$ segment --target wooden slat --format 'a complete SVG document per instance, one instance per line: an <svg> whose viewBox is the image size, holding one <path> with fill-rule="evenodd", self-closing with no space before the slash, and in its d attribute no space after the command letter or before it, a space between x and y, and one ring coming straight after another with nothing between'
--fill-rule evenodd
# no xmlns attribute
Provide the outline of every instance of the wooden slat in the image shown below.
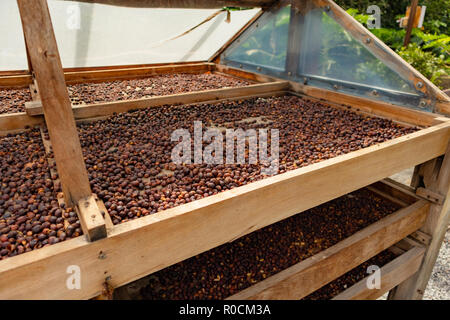
<svg viewBox="0 0 450 320"><path fill-rule="evenodd" d="M15 113L13 114L0 114L0 132L5 132L5 133L14 131L18 131L33 127L40 125L44 123L44 117L31 117L24 113Z"/></svg>
<svg viewBox="0 0 450 320"><path fill-rule="evenodd" d="M66 203L69 206L77 206L81 201L79 218L82 223L84 233L91 239L97 239L101 235L106 236L106 227L95 201L85 207L86 199L89 199L92 195L79 139L65 82L59 54L46 0L38 0L31 3L24 0L18 0L18 5L22 22L26 45L39 89L50 139L52 143L53 152ZM99 232L99 228L103 228L105 233Z"/></svg>
<svg viewBox="0 0 450 320"><path fill-rule="evenodd" d="M163 0L75 0L78 2L83 2L103 4L126 7L143 8L195 8L199 9L216 8L220 8L229 6L246 7L270 7L276 0L169 0L171 1ZM67 1L75 1L73 0L64 0Z"/></svg>
<svg viewBox="0 0 450 320"><path fill-rule="evenodd" d="M80 119L108 115L115 113L125 112L131 110L164 105L185 104L189 104L231 98L236 98L254 95L258 95L270 92L286 90L289 85L287 81L276 82L251 85L243 87L217 89L186 93L162 96L158 96L142 99L128 100L77 106L72 107L75 118ZM27 104L27 114L31 116L41 115L43 111L42 107L38 105Z"/></svg>
<svg viewBox="0 0 450 320"><path fill-rule="evenodd" d="M72 68L64 69L64 75L67 84L73 84L87 82L95 82L120 79L130 79L139 78L168 73L200 73L214 70L215 65L207 62L196 62L194 63L178 63L162 64L140 65L119 66L101 67ZM10 75L0 76L0 88L26 87L33 83L33 77L29 74L16 75L12 74Z"/></svg>
<svg viewBox="0 0 450 320"><path fill-rule="evenodd" d="M39 298L45 299L60 298L89 298L100 294L105 278L111 276L111 283L115 288L259 229L375 182L383 178L444 153L450 136L450 124L443 124L399 138L302 168L297 169L152 215L117 225L107 238L88 244L84 238L78 238L0 261L0 299ZM79 265L83 273L81 290L67 290L65 283L67 275L63 266ZM106 254L106 259L97 259L100 251Z"/></svg>
<svg viewBox="0 0 450 320"><path fill-rule="evenodd" d="M258 300L286 300L301 299L364 262L382 251L393 245L404 237L418 229L423 225L429 205L426 201L422 200L393 214L375 223L333 246L307 259L264 280L228 298L232 300L241 300L245 299Z"/></svg>
<svg viewBox="0 0 450 320"><path fill-rule="evenodd" d="M91 70L67 72L64 73L66 82L69 84L110 80L123 79L129 79L146 77L163 74L172 73L201 73L210 71L214 71L214 64L210 63L194 63L192 64L172 64L160 66L139 67L133 68L123 68L100 70Z"/></svg>
<svg viewBox="0 0 450 320"><path fill-rule="evenodd" d="M367 286L367 278L365 278L338 295L331 300L374 300L378 298L388 291L407 279L413 275L419 268L424 255L425 249L422 247L414 247L384 266L380 268L381 282L380 289L369 289Z"/></svg>
<svg viewBox="0 0 450 320"><path fill-rule="evenodd" d="M11 88L20 88L29 86L32 82L32 76L28 74L29 75L12 75L4 76L0 77L0 89Z"/></svg>
<svg viewBox="0 0 450 320"><path fill-rule="evenodd" d="M262 74L247 71L219 64L216 64L215 69L219 72L234 76L245 79L253 81L262 82L270 82L283 81L283 79L277 78L270 76Z"/></svg>
<svg viewBox="0 0 450 320"><path fill-rule="evenodd" d="M435 118L439 117L438 115L431 113L414 110L387 103L354 96L323 89L294 82L290 82L292 91L316 98L356 108L369 113L394 120L400 121L419 126L430 126L435 124Z"/></svg>
<svg viewBox="0 0 450 320"><path fill-rule="evenodd" d="M337 22L356 39L362 43L372 54L393 70L402 75L414 84L417 90L421 91L439 101L450 102L450 98L437 87L429 80L405 61L396 53L383 42L380 40L344 10L331 0L311 0L319 7L324 8L328 6L335 17ZM422 83L422 88L417 84L420 82ZM370 42L366 41L370 38Z"/></svg>
<svg viewBox="0 0 450 320"><path fill-rule="evenodd" d="M374 187L383 192L388 194L392 197L400 200L409 204L421 199L415 194L415 190L411 188L396 181L389 178L386 178L379 182L373 184Z"/></svg>

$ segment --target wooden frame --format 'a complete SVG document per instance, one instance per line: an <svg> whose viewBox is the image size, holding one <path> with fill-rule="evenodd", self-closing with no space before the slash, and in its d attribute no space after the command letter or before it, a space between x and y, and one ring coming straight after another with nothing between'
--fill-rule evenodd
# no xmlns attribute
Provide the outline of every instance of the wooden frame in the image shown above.
<svg viewBox="0 0 450 320"><path fill-rule="evenodd" d="M379 289L369 289L367 286L367 278L363 279L343 292L334 297L332 300L374 300L380 297L393 288L411 277L418 271L425 252L424 248L420 246L413 246L413 247L392 261L380 268L381 281L381 285Z"/></svg>
<svg viewBox="0 0 450 320"><path fill-rule="evenodd" d="M35 1L33 15L23 0L19 0L26 38L43 106L35 105L28 113L0 115L0 135L47 123L52 144L63 147L63 143L55 133L62 133L55 118L63 117L66 124L139 108L156 107L167 104L187 104L277 95L288 92L312 99L318 99L335 106L422 127L420 131L367 148L272 177L149 216L113 226L106 211L104 220L99 214L105 207L89 190L74 199L86 237L81 237L0 261L0 299L91 298L101 293L104 283L117 287L298 213L376 182L409 167L432 163L434 175L426 174L430 185L419 186L442 197L441 203L434 203L415 194L417 187L401 191L395 184L384 183L380 193L409 206L372 225L333 247L238 294L235 298L297 298L310 293L410 234L424 243L423 251L416 250L387 268L390 274L416 274L404 282L390 283L388 287L397 286L391 298L420 298L437 255L448 219L450 169L450 119L445 117L330 91L211 63L204 63L78 70L63 73L48 17L45 13L44 0ZM258 83L246 87L212 90L144 99L76 107L71 112L66 93L61 90L64 80L71 83L140 77L171 72L206 72L217 72L244 78ZM78 265L83 273L81 290L68 290L66 286L68 265ZM9 75L0 78L0 86L27 86L34 83L31 75ZM83 176L82 159L78 158L68 162L81 167L69 173ZM68 138L77 149L76 129L72 126ZM50 97L56 93L64 109L56 109ZM39 15L47 24L45 28L32 27ZM350 292L351 297L373 297L356 289ZM55 159L60 173L64 164L55 151ZM54 82L56 89L46 86L46 76ZM299 282L303 291L299 293L292 289ZM325 270L328 277L317 276L317 272ZM441 105L448 109L448 101L441 100ZM49 51L36 50L40 46L46 47ZM429 162L444 155L444 160ZM46 29L47 35L39 34Z"/></svg>

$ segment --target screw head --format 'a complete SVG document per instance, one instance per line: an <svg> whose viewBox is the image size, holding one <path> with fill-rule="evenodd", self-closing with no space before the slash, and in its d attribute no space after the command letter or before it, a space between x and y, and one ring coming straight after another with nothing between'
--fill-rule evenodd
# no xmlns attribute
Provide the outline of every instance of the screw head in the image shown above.
<svg viewBox="0 0 450 320"><path fill-rule="evenodd" d="M370 38L366 38L366 42L367 44L371 43L372 39Z"/></svg>
<svg viewBox="0 0 450 320"><path fill-rule="evenodd" d="M419 107L421 108L425 108L427 105L428 104L424 101L422 101L419 103Z"/></svg>
<svg viewBox="0 0 450 320"><path fill-rule="evenodd" d="M308 83L308 78L304 77L303 82L305 85Z"/></svg>
<svg viewBox="0 0 450 320"><path fill-rule="evenodd" d="M259 71L261 71L261 67L258 66L257 69Z"/></svg>
<svg viewBox="0 0 450 320"><path fill-rule="evenodd" d="M424 85L423 82L419 81L417 84L418 89L419 88L423 88Z"/></svg>
<svg viewBox="0 0 450 320"><path fill-rule="evenodd" d="M326 5L328 6L325 6L325 10L328 11L332 10L331 9L330 5Z"/></svg>

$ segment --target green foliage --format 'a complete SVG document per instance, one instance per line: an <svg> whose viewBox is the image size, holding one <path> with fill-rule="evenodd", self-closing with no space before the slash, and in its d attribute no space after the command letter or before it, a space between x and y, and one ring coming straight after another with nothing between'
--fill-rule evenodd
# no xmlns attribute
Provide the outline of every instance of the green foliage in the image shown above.
<svg viewBox="0 0 450 320"><path fill-rule="evenodd" d="M423 51L431 52L442 59L450 63L450 36L443 34L439 35L431 34L426 34L419 30L414 30L412 40L413 43L415 43L422 48Z"/></svg>
<svg viewBox="0 0 450 320"><path fill-rule="evenodd" d="M308 64L306 72L330 78L333 78L370 85L400 90L409 90L409 85L390 69L381 61L376 58L333 19L324 12L321 18L322 29L320 28L321 32L314 37L320 40L321 46L320 53L317 57L312 56L307 59L317 60L317 64L312 63ZM363 22L365 17L361 17L355 9L351 14L358 16Z"/></svg>
<svg viewBox="0 0 450 320"><path fill-rule="evenodd" d="M367 8L372 5L376 5L380 7L381 11L381 26L384 28L393 28L398 27L396 20L398 20L398 16L404 16L406 11L406 7L410 4L410 0L394 0L396 1L388 0L335 0L335 2L346 10L352 8L356 8L360 13L367 14Z"/></svg>
<svg viewBox="0 0 450 320"><path fill-rule="evenodd" d="M439 78L444 75L448 74L448 69L445 64L444 60L439 57L437 57L431 52L424 52L416 43L410 43L407 48L403 48L400 50L398 52L401 57L434 83L439 85Z"/></svg>
<svg viewBox="0 0 450 320"><path fill-rule="evenodd" d="M450 0L421 0L418 4L427 6L424 24L424 31L431 33L439 33L450 34Z"/></svg>
<svg viewBox="0 0 450 320"><path fill-rule="evenodd" d="M403 28L399 30L393 29L382 28L380 29L372 29L371 32L390 47L394 50L399 50L403 45L404 39L406 32Z"/></svg>
<svg viewBox="0 0 450 320"><path fill-rule="evenodd" d="M364 25L367 25L369 19L369 15L364 14L360 14L358 9L352 8L349 9L345 11L350 14L353 17L359 22Z"/></svg>
<svg viewBox="0 0 450 320"><path fill-rule="evenodd" d="M445 34L434 34L426 33L418 29L414 29L411 36L411 45L407 48L403 48L403 43L406 32L404 29L384 28L379 29L371 29L370 31L395 51L399 52L402 57L433 82L439 84L438 78L443 75L449 74L450 54L450 37ZM360 14L358 10L353 8L346 11L351 14L358 22L365 24L367 15ZM380 74L384 74L382 69L374 65L369 67Z"/></svg>

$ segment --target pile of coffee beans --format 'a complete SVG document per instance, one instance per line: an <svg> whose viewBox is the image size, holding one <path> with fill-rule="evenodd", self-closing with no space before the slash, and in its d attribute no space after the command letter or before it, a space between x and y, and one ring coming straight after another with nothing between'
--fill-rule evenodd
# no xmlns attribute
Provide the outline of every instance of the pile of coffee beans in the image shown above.
<svg viewBox="0 0 450 320"><path fill-rule="evenodd" d="M42 141L40 131L36 129L24 133L0 137L0 260L49 245L63 241L68 238L75 237L82 233L76 213L70 208L61 207L58 202Z"/></svg>
<svg viewBox="0 0 450 320"><path fill-rule="evenodd" d="M141 289L141 298L146 299L224 299L237 293L336 244L360 230L398 210L398 206L365 189L357 191L296 215L287 219L254 232L227 244L223 245L157 272L145 278L148 284ZM333 284L331 289L325 289L321 294L310 298L327 298L339 288L340 289L339 285ZM360 278L350 275L349 279L355 282Z"/></svg>
<svg viewBox="0 0 450 320"><path fill-rule="evenodd" d="M260 170L266 166L262 163L250 164L246 152L244 164L226 164L226 138L223 139L223 164L175 164L171 159L172 151L179 141L171 142L171 134L178 129L187 129L194 142L194 121L202 121L204 131L209 127L224 129L254 129L263 128L279 130L279 148L278 173L283 173L373 145L413 132L417 129L403 127L389 120L364 116L348 110L336 109L321 103L304 100L295 96L285 96L264 99L259 98L229 102L183 106L166 106L119 114L104 120L79 125L79 132L92 189L104 202L115 224L151 214L241 186L268 177ZM208 144L203 141L203 149Z"/></svg>
<svg viewBox="0 0 450 320"><path fill-rule="evenodd" d="M331 299L352 286L366 277L370 275L368 272L368 268L371 266L376 266L380 268L395 259L397 256L389 250L385 250L376 256L367 261L355 268L333 281L318 290L303 298L303 300L327 300Z"/></svg>
<svg viewBox="0 0 450 320"><path fill-rule="evenodd" d="M0 89L0 114L10 113L25 112L25 103L31 101L32 99L30 91L27 87L22 89Z"/></svg>
<svg viewBox="0 0 450 320"><path fill-rule="evenodd" d="M73 105L85 104L145 98L156 96L168 95L196 91L229 87L239 87L248 85L251 83L241 79L208 72L209 73L193 74L186 73L174 74L164 74L141 79L109 81L94 83L85 83L72 85L68 85L69 95Z"/></svg>

